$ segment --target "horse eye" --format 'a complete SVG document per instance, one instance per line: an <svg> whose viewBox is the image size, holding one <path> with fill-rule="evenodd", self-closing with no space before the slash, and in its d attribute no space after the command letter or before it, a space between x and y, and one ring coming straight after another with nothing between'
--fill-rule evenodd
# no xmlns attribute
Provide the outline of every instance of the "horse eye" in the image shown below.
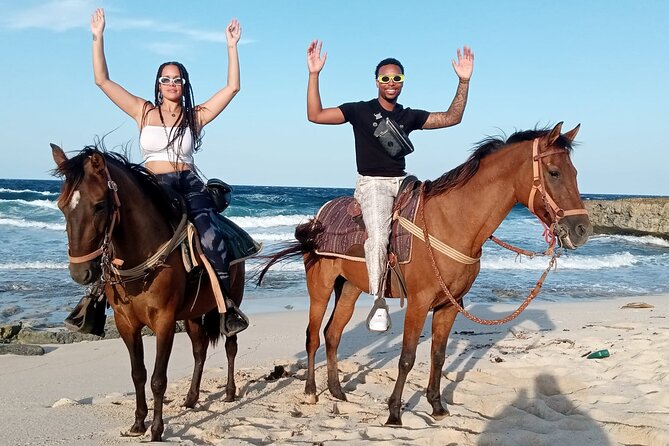
<svg viewBox="0 0 669 446"><path fill-rule="evenodd" d="M556 170L552 171L549 171L549 175L554 178L559 178L560 176L560 172Z"/></svg>
<svg viewBox="0 0 669 446"><path fill-rule="evenodd" d="M94 205L94 212L97 213L103 212L106 208L106 202L104 201L100 202L99 202Z"/></svg>

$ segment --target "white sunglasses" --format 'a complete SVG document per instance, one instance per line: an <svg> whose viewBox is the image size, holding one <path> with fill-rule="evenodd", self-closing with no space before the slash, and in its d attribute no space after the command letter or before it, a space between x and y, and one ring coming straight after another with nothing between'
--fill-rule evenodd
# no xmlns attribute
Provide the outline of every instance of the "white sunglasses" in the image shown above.
<svg viewBox="0 0 669 446"><path fill-rule="evenodd" d="M158 78L158 83L163 85L167 85L172 84L179 86L182 86L186 84L186 80L180 77L170 78L166 76L163 76Z"/></svg>

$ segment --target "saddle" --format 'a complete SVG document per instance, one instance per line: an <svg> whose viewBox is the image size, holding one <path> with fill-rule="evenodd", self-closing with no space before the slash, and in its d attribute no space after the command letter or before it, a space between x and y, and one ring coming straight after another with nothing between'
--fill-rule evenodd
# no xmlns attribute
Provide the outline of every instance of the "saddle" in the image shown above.
<svg viewBox="0 0 669 446"><path fill-rule="evenodd" d="M219 228L223 231L223 236L227 250L230 264L231 265L241 262L260 253L262 249L262 244L255 241L247 232L223 215L219 215L218 224ZM187 226L188 236L181 245L183 259L185 268L189 272L200 263L197 259L202 253L196 238L197 231L192 223L188 221ZM172 207L172 219L177 222L186 211L185 199L170 188L164 188L165 193L169 196ZM173 229L177 230L173 223ZM223 184L220 180L215 180Z"/></svg>
<svg viewBox="0 0 669 446"><path fill-rule="evenodd" d="M351 196L334 198L322 206L315 217L315 221L319 222L323 229L316 237L316 247L315 251L318 255L337 257L354 261L365 262L364 245L367 235L359 203ZM395 275L386 277L387 286L385 286L386 296L390 297L391 290L399 288L403 293L405 289L401 273L397 265L409 263L411 259L413 235L400 225L396 218L392 220L388 259L390 267L386 273L394 271ZM415 221L418 204L420 180L413 176L409 176L402 183L393 207L393 215L404 217L411 222ZM396 278L398 282L393 282L392 278Z"/></svg>
<svg viewBox="0 0 669 446"><path fill-rule="evenodd" d="M262 249L262 244L257 242L245 231L229 219L221 215L218 226L222 229L230 263L232 265L242 262L260 253ZM201 254L201 248L196 240L197 231L193 224L188 222L188 235L181 246L184 265L187 271L189 271L200 263L197 257Z"/></svg>
<svg viewBox="0 0 669 446"><path fill-rule="evenodd" d="M367 235L359 204L352 196L345 196L336 198L324 204L318 212L315 218L322 226L323 230L316 238L316 254L344 258L349 260L365 262L363 245ZM413 222L415 219L418 201L418 188L421 184L414 176L406 178L401 186L393 207L393 213L403 217ZM395 220L392 223L389 247L390 251L396 255L399 263L404 264L409 262L411 258L411 249L412 235Z"/></svg>

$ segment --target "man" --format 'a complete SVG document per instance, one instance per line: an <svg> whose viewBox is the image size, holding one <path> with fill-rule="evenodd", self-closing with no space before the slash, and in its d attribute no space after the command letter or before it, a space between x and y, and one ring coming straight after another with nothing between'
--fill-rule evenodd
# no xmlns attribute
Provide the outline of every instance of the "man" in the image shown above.
<svg viewBox="0 0 669 446"><path fill-rule="evenodd" d="M388 152L384 147L384 143L375 135L386 122L385 118L390 118L403 132L405 136L415 129L434 129L452 126L461 122L467 100L469 81L473 71L474 53L466 46L457 50L457 61L451 61L459 80L456 94L448 110L444 112L430 112L405 108L397 102L404 83L404 67L397 59L384 59L376 67L375 74L378 97L369 101L342 104L338 107L322 108L319 89L319 75L325 64L327 52L321 56L322 42L315 40L308 46L307 57L309 73L307 100L307 113L309 121L320 124L342 124L350 121L354 132L358 177L354 196L360 204L363 218L368 234L364 247L369 279L369 293L375 297L374 305L367 320L368 330L382 332L390 327L388 308L382 295L381 285L387 262L387 248L391 225L392 206L402 180L406 177L404 156Z"/></svg>

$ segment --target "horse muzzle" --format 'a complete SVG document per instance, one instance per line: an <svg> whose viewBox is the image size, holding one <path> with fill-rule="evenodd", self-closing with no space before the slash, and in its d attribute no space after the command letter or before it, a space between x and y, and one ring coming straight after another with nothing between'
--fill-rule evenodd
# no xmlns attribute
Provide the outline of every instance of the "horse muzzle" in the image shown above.
<svg viewBox="0 0 669 446"><path fill-rule="evenodd" d="M554 229L560 243L560 246L569 249L575 249L585 244L593 231L592 225L587 215L573 215L561 219Z"/></svg>
<svg viewBox="0 0 669 446"><path fill-rule="evenodd" d="M70 263L69 266L70 275L75 282L82 285L87 285L92 283L100 277L101 273L101 269L99 260L90 261L81 263Z"/></svg>

